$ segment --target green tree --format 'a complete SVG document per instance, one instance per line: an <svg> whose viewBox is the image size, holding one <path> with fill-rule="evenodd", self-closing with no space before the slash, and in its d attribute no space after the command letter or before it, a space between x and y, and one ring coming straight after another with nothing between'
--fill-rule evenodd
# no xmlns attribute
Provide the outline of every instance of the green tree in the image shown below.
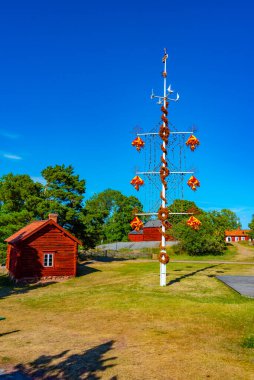
<svg viewBox="0 0 254 380"><path fill-rule="evenodd" d="M49 212L53 212L58 214L58 221L60 225L67 229L77 237L82 240L85 239L83 219L83 205L85 190L85 180L79 179L79 175L74 174L74 169L71 165L67 166L63 165L56 165L54 166L49 166L42 171L42 175L46 182L46 183L41 194L42 203L41 201L38 207L38 214L43 218L47 218Z"/></svg>
<svg viewBox="0 0 254 380"><path fill-rule="evenodd" d="M252 215L252 219L250 223L248 225L250 229L250 230L249 234L248 234L250 238L254 240L254 215Z"/></svg>
<svg viewBox="0 0 254 380"><path fill-rule="evenodd" d="M45 168L42 173L46 183L45 187L41 183L35 182L27 175L15 175L11 173L0 177L0 225L1 229L0 234L0 250L2 257L5 257L6 247L4 240L16 231L35 219L47 219L50 212L56 212L59 216L59 223L83 241L85 238L85 230L83 222L83 199L85 191L85 181L79 179L79 176L74 174L74 170L72 166L57 165Z"/></svg>
<svg viewBox="0 0 254 380"><path fill-rule="evenodd" d="M223 209L220 211L212 211L210 214L213 219L215 224L216 224L217 229L220 229L224 234L226 230L232 230L236 229L241 228L241 225L239 217L232 211L228 209Z"/></svg>
<svg viewBox="0 0 254 380"><path fill-rule="evenodd" d="M204 212L192 201L184 200L180 199L176 199L172 204L168 206L169 212L176 213L190 213L194 215L197 215ZM184 217L183 215L173 214L174 215L169 215L168 222L169 220L170 224L174 225L182 221Z"/></svg>
<svg viewBox="0 0 254 380"><path fill-rule="evenodd" d="M23 211L16 212L14 211L6 213L4 212L0 212L0 263L4 262L6 257L6 244L4 241L7 237L11 236L15 232L31 222L33 219L33 213L26 210L21 210Z"/></svg>
<svg viewBox="0 0 254 380"><path fill-rule="evenodd" d="M1 261L4 261L6 256L6 244L4 241L7 237L11 235L19 229L23 227L37 217L37 213L36 206L41 202L40 194L42 187L41 183L36 183L27 175L15 175L11 173L5 175L0 178L0 253Z"/></svg>
<svg viewBox="0 0 254 380"><path fill-rule="evenodd" d="M98 194L95 194L92 198L87 201L85 207L85 217L84 217L86 228L86 236L91 247L104 241L105 242L122 241L126 240L131 229L130 224L129 224L133 217L132 213L134 208L142 210L142 206L138 199L132 196L128 197L123 195L120 191L108 189Z"/></svg>
<svg viewBox="0 0 254 380"><path fill-rule="evenodd" d="M11 173L5 175L0 178L0 212L2 213L19 212L25 210L31 212L36 216L36 208L33 206L38 204L41 199L41 195L42 185L36 181L36 183L27 175L15 175Z"/></svg>
<svg viewBox="0 0 254 380"><path fill-rule="evenodd" d="M174 249L176 253L187 253L190 255L218 255L223 254L225 248L225 244L224 231L218 229L216 224L214 220L214 216L210 213L203 213L198 215L198 219L200 220L202 224L199 230L194 230L186 224L186 219L183 219L179 224L173 225L172 232L173 236L180 242Z"/></svg>

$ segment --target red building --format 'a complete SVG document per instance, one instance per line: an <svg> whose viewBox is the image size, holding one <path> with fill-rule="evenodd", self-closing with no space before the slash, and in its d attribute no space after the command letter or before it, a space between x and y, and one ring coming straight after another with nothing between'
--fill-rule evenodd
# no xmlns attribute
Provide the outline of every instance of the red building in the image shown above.
<svg viewBox="0 0 254 380"><path fill-rule="evenodd" d="M135 242L139 242L144 240L143 233L143 228L142 230L136 231L135 230L131 231L128 235L128 239L131 241Z"/></svg>
<svg viewBox="0 0 254 380"><path fill-rule="evenodd" d="M57 214L49 214L49 220L35 221L21 229L5 240L8 244L7 249L7 261L6 266L11 277L18 280L25 279L38 279L52 277L72 277L76 275L76 267L77 261L78 245L82 243L57 223Z"/></svg>
<svg viewBox="0 0 254 380"><path fill-rule="evenodd" d="M134 242L147 241L160 241L161 239L161 221L159 220L150 220L144 225L142 230L138 231L131 231L128 235L129 240ZM173 237L169 236L165 239L168 241L169 240L174 240Z"/></svg>
<svg viewBox="0 0 254 380"><path fill-rule="evenodd" d="M251 230L242 230L238 229L238 230L225 231L225 241L228 242L229 242L248 241L252 239L249 238L248 232Z"/></svg>

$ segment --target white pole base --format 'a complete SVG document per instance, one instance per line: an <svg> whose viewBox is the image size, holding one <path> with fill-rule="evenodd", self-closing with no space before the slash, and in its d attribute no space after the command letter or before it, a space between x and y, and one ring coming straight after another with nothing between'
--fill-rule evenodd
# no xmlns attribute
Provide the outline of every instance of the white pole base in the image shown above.
<svg viewBox="0 0 254 380"><path fill-rule="evenodd" d="M160 263L160 286L166 286L166 264Z"/></svg>

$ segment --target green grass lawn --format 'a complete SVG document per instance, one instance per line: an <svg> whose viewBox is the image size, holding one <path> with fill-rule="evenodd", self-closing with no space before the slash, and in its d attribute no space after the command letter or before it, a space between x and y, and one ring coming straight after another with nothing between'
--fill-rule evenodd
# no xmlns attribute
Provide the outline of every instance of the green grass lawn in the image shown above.
<svg viewBox="0 0 254 380"><path fill-rule="evenodd" d="M7 318L0 322L0 368L16 367L25 371L34 379L125 379L207 379L253 379L254 300L242 297L217 280L216 275L231 274L254 275L254 265L221 264L173 263L168 264L168 287L159 287L159 263L137 260L131 261L97 262L80 265L80 276L63 282L17 288L12 287L4 275L0 275L0 315Z"/></svg>

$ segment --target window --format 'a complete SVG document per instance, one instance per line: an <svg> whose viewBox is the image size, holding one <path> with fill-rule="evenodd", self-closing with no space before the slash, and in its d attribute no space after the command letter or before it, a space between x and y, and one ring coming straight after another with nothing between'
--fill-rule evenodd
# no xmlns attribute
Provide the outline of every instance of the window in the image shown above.
<svg viewBox="0 0 254 380"><path fill-rule="evenodd" d="M44 254L44 264L43 262L44 267L52 267L53 265L53 253L46 253L48 254Z"/></svg>
<svg viewBox="0 0 254 380"><path fill-rule="evenodd" d="M235 241L239 241L239 237L235 237Z"/></svg>
<svg viewBox="0 0 254 380"><path fill-rule="evenodd" d="M241 240L244 241L245 239L245 237L241 237Z"/></svg>

